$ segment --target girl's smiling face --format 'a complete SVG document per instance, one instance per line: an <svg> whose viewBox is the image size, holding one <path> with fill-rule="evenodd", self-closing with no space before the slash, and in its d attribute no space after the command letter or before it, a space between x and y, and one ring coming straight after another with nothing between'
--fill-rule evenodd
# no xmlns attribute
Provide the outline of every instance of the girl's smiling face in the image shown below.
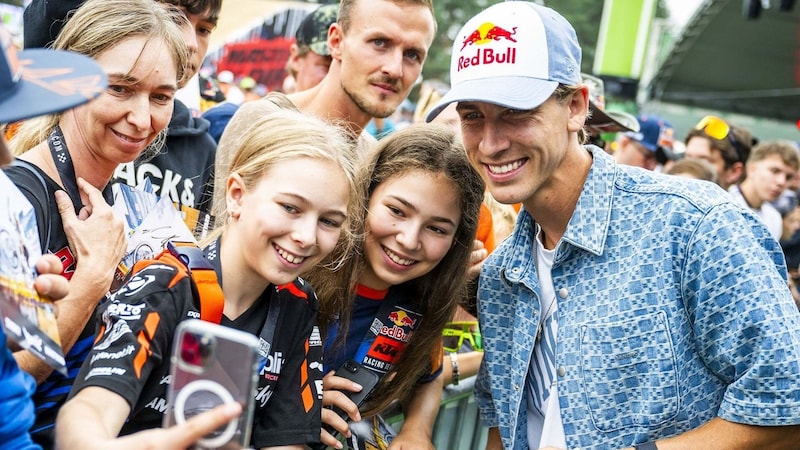
<svg viewBox="0 0 800 450"><path fill-rule="evenodd" d="M238 247L246 269L270 283L279 285L290 282L317 264L334 249L341 234L346 217L349 198L349 185L341 169L332 162L309 158L296 158L277 163L268 169L252 189L244 189L240 178L234 173L229 183L229 209L234 220L232 226L237 234Z"/></svg>
<svg viewBox="0 0 800 450"><path fill-rule="evenodd" d="M425 275L435 268L451 248L461 216L458 189L442 174L437 174L422 170L409 170L387 180L376 188L370 198L366 226L367 234L364 246L364 253L367 263L365 271L360 279L360 283L374 289L385 289Z"/></svg>

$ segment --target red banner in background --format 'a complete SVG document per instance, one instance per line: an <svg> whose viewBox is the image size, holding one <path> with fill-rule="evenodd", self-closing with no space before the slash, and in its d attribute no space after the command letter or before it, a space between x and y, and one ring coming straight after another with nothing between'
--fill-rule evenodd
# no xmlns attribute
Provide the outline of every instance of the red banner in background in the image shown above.
<svg viewBox="0 0 800 450"><path fill-rule="evenodd" d="M290 46L294 40L280 37L267 40L257 40L225 44L222 57L217 64L217 72L226 70L231 71L237 78L249 76L255 79L258 83L266 85L270 91L280 90L286 74L285 67L290 51Z"/></svg>

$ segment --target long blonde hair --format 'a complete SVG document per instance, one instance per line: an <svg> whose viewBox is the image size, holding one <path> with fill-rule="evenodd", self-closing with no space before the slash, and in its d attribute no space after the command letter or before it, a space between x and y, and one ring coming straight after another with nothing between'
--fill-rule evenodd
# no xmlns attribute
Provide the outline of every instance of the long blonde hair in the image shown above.
<svg viewBox="0 0 800 450"><path fill-rule="evenodd" d="M253 189L264 174L277 163L298 158L309 158L332 162L341 169L350 187L349 192L347 220L343 226L342 236L333 252L320 263L328 267L337 267L342 264L342 260L352 254L354 240L351 231L357 226L352 222L360 220L360 215L356 209L360 207L362 195L357 184L357 157L354 143L343 127L328 123L316 117L305 114L295 110L279 110L263 116L250 125L246 132L236 140L230 167L224 172L238 174L243 181L246 189ZM229 214L226 207L218 216L216 222L218 226L201 244L206 245L221 235L227 227Z"/></svg>
<svg viewBox="0 0 800 450"><path fill-rule="evenodd" d="M70 16L54 43L54 49L73 51L94 58L126 39L143 36L150 41L161 41L165 42L176 65L178 83L184 78L189 57L189 52L183 35L179 26L188 23L180 10L164 5L152 0L88 0ZM23 123L8 145L16 156L46 140L50 133L60 121L62 112L29 120ZM160 148L166 135L163 131L150 147Z"/></svg>

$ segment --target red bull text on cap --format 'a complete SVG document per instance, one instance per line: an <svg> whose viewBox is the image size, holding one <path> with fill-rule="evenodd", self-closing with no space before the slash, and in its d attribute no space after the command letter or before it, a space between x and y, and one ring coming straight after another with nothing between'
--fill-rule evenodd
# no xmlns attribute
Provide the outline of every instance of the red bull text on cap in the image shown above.
<svg viewBox="0 0 800 450"><path fill-rule="evenodd" d="M451 64L451 89L425 118L430 122L450 103L462 101L481 101L517 109L533 109L549 98L559 84L578 85L581 81L580 72L581 52L574 29L564 18L552 9L524 1L506 1L489 7L468 21L459 32L453 44Z"/></svg>

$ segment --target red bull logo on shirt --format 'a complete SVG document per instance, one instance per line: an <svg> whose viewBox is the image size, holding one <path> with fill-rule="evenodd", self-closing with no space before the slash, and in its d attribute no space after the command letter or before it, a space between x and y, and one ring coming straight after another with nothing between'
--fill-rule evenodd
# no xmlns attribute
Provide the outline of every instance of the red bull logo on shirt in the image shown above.
<svg viewBox="0 0 800 450"><path fill-rule="evenodd" d="M514 64L516 61L516 47L509 46L504 49L482 47L480 46L499 41L505 41L509 43L516 43L517 26L509 30L491 23L487 22L464 37L461 49L462 55L458 60L458 71L471 66L475 66L485 64ZM474 53L469 55L463 55L464 50L470 46L474 46L478 47Z"/></svg>
<svg viewBox="0 0 800 450"><path fill-rule="evenodd" d="M400 327L406 327L413 328L417 320L411 318L406 311L402 310L398 310L390 313L389 318L394 324Z"/></svg>

